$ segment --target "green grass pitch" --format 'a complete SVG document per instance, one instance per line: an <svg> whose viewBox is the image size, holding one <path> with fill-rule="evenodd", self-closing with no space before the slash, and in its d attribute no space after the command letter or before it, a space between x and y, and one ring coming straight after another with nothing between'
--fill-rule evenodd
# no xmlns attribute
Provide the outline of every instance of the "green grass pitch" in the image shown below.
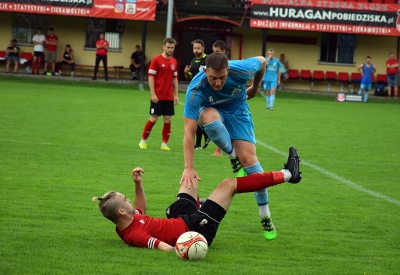
<svg viewBox="0 0 400 275"><path fill-rule="evenodd" d="M277 240L268 242L263 239L257 208L253 194L242 194L236 196L205 259L197 262L183 262L173 253L128 247L115 234L113 224L102 217L91 197L103 195L108 190L117 190L133 198L133 182L129 174L136 165L145 169L144 185L148 201L148 215L164 217L164 210L175 198L183 168L183 104L176 106L176 115L173 119L170 152L160 151L162 121L154 127L148 142L148 150L140 150L138 146L144 125L148 118L149 91L139 91L137 84L55 80L55 78L0 77L0 274L297 274L399 274L400 244L400 178L400 100L370 97L367 103L337 103L332 96L283 92L278 91L274 111L267 111L264 98L258 96L249 102L254 121L257 140L257 154L265 171L280 170L286 160L287 148L292 145L297 148L302 160L303 181L297 185L286 183L269 189L271 213L278 233ZM200 184L200 197L206 197L224 178L232 176L229 160L225 157L212 157L216 145L212 144L206 150L195 151L195 167L203 180ZM183 103L185 95L181 92L180 99Z"/></svg>

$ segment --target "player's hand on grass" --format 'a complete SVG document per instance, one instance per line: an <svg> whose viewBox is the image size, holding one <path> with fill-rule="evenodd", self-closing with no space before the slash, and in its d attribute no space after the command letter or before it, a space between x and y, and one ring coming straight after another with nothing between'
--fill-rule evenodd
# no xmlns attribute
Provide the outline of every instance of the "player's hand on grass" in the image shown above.
<svg viewBox="0 0 400 275"><path fill-rule="evenodd" d="M132 179L133 179L135 183L141 183L142 181L142 175L144 172L145 171L141 168L139 167L135 167L137 168L134 168L131 175L132 175Z"/></svg>
<svg viewBox="0 0 400 275"><path fill-rule="evenodd" d="M184 187L185 187L190 189L191 187L196 188L197 188L197 181L201 181L202 179L198 176L197 172L193 169L185 169L183 172L182 177L180 182L181 186L183 183Z"/></svg>

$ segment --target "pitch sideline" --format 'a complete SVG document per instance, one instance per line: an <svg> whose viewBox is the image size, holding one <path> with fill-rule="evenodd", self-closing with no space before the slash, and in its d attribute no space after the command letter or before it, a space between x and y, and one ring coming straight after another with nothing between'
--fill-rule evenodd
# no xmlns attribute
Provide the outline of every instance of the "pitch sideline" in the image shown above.
<svg viewBox="0 0 400 275"><path fill-rule="evenodd" d="M335 174L325 169L308 162L302 159L300 164L308 166L329 177L330 177L355 189L363 192L383 200L397 205L400 206L400 201L381 194L371 190L365 188L349 180ZM260 145L276 153L285 157L287 156L287 153L286 153L275 148L259 140L257 140L257 145Z"/></svg>

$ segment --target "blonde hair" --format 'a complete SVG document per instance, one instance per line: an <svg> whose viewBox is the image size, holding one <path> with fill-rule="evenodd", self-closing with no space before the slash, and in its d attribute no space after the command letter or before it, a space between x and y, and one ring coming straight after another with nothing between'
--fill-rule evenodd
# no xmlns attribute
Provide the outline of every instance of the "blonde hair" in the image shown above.
<svg viewBox="0 0 400 275"><path fill-rule="evenodd" d="M117 200L116 196L118 192L114 191L110 191L105 194L101 197L94 197L93 196L92 201L99 201L99 209L103 216L108 219L115 223L117 222L119 217L118 214L118 210L123 207L122 206L121 202Z"/></svg>

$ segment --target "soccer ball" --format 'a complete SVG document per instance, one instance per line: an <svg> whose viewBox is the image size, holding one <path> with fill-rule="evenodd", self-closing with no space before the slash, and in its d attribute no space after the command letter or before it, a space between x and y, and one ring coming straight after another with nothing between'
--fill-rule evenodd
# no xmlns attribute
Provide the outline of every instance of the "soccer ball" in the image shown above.
<svg viewBox="0 0 400 275"><path fill-rule="evenodd" d="M203 259L206 255L208 250L208 244L204 236L199 233L193 231L189 231L182 234L178 239L175 246L176 253L181 259L188 260L199 260Z"/></svg>

